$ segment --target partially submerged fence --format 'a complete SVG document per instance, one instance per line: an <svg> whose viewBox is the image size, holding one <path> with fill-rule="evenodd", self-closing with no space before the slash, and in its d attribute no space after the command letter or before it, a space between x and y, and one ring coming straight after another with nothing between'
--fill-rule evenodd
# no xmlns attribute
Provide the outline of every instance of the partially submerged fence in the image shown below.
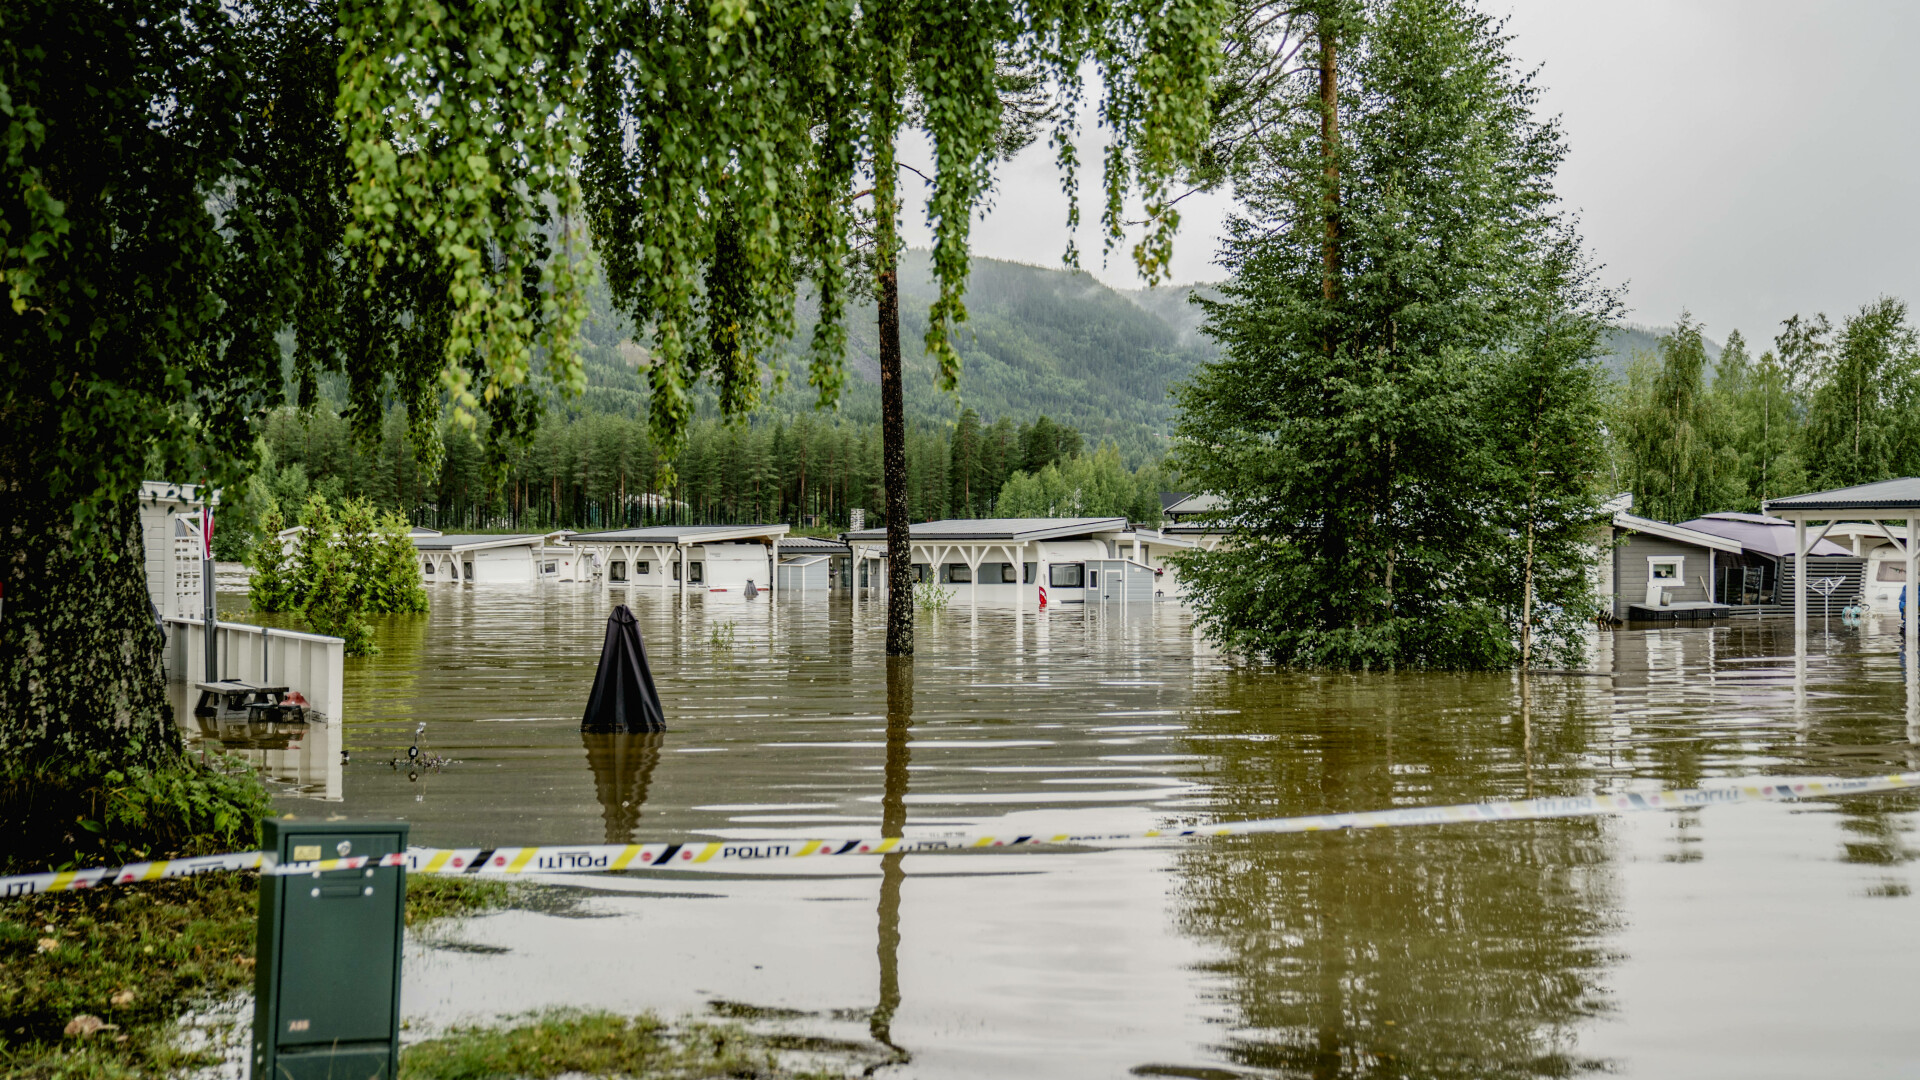
<svg viewBox="0 0 1920 1080"><path fill-rule="evenodd" d="M242 680L261 685L287 686L306 697L310 710L327 719L339 719L344 699L344 640L337 637L221 621L216 623L216 656L220 678ZM167 629L169 680L187 683L202 681L206 669L203 619L171 615L162 620Z"/></svg>

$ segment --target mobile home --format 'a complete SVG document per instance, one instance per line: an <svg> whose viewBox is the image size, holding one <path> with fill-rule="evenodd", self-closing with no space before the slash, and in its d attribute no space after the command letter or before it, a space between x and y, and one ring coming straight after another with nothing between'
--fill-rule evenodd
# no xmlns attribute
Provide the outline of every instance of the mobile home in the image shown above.
<svg viewBox="0 0 1920 1080"><path fill-rule="evenodd" d="M750 582L759 590L774 589L782 544L790 527L784 524L754 525L659 526L576 534L569 538L570 546L592 557L603 585L611 587L654 587L682 592L742 595Z"/></svg>
<svg viewBox="0 0 1920 1080"><path fill-rule="evenodd" d="M1124 518L1086 518L954 519L911 524L909 528L914 580L953 590L959 602L1025 605L1082 603L1089 601L1150 601L1164 596L1173 585L1164 556L1194 547L1193 542L1151 530L1131 528ZM857 596L877 597L885 586L886 529L878 528L846 533L851 562L845 585Z"/></svg>

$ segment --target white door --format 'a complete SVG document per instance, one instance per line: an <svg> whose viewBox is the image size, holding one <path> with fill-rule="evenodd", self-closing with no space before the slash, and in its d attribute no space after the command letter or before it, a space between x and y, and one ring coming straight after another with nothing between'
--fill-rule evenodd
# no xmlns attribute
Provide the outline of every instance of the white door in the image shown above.
<svg viewBox="0 0 1920 1080"><path fill-rule="evenodd" d="M1680 588L1684 583L1684 557L1674 556L1649 556L1649 570L1645 602L1649 606L1661 606L1662 595L1666 590Z"/></svg>

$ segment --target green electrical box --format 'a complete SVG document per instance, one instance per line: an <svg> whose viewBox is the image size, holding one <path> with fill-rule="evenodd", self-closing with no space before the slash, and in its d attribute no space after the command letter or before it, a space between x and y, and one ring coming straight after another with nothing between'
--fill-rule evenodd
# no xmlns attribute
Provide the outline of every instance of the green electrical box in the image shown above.
<svg viewBox="0 0 1920 1080"><path fill-rule="evenodd" d="M368 867L293 875L261 874L256 955L256 998L251 1075L256 1080L390 1080L397 1076L399 1005L405 898L405 870L401 866ZM406 852L407 824L270 820L264 824L265 848L282 865L359 856L378 857Z"/></svg>

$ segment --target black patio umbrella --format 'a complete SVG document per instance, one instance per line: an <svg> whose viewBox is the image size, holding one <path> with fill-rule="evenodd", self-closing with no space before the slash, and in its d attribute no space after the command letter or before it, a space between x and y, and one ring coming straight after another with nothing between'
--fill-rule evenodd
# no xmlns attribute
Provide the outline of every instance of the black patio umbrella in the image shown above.
<svg viewBox="0 0 1920 1080"><path fill-rule="evenodd" d="M617 732L640 733L664 731L664 715L635 616L626 605L618 605L610 614L602 653L582 725L582 732Z"/></svg>

